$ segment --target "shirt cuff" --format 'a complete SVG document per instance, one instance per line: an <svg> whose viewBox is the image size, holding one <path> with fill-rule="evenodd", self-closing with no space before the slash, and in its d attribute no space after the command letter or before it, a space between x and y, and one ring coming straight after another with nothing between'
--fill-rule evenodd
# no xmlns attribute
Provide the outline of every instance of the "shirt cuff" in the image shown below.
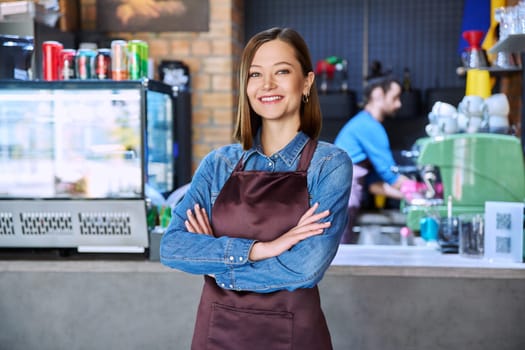
<svg viewBox="0 0 525 350"><path fill-rule="evenodd" d="M255 242L254 240L234 238L231 238L227 244L224 259L225 259L224 263L231 266L242 265L248 263L248 259L251 248Z"/></svg>

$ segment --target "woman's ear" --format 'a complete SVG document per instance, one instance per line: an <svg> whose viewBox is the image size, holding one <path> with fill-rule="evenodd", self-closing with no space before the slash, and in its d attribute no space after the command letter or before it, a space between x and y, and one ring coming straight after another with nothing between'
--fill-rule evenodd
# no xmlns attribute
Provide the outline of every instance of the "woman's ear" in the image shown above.
<svg viewBox="0 0 525 350"><path fill-rule="evenodd" d="M303 91L303 95L309 96L310 95L311 87L314 82L315 78L315 76L314 72L310 71L307 75L305 79L305 82Z"/></svg>

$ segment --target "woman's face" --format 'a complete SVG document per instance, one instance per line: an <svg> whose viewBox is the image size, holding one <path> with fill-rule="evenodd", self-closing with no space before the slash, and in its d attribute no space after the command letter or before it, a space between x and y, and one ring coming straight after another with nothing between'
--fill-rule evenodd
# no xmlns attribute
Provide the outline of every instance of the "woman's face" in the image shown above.
<svg viewBox="0 0 525 350"><path fill-rule="evenodd" d="M249 69L248 80L246 88L247 97L253 110L265 120L294 120L298 123L300 119L300 110L302 95L309 94L314 75L312 71L305 78L299 62L296 58L294 50L290 45L280 40L273 40L260 46L255 54Z"/></svg>

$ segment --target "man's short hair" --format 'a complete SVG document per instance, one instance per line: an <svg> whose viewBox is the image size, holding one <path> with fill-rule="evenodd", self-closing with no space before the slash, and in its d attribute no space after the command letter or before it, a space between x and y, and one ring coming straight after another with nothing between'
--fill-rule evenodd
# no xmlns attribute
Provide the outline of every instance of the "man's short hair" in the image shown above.
<svg viewBox="0 0 525 350"><path fill-rule="evenodd" d="M381 76L375 77L368 79L365 86L363 95L364 99L364 104L366 105L371 97L372 91L379 87L386 93L391 87L393 82L401 86L401 83L394 77L390 75Z"/></svg>

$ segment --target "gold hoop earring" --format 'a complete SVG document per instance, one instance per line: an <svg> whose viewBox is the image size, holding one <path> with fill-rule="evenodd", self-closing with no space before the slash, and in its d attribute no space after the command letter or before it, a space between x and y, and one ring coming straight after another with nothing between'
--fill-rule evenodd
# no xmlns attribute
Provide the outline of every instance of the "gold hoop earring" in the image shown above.
<svg viewBox="0 0 525 350"><path fill-rule="evenodd" d="M305 105L306 104L309 102L309 96L308 94L304 94L303 96L302 94L302 101Z"/></svg>

